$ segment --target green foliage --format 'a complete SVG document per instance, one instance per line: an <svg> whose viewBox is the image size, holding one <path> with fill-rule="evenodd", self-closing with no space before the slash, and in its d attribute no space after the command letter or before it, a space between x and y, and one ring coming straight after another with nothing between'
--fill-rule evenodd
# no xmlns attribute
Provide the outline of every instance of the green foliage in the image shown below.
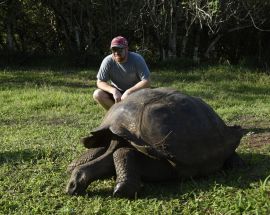
<svg viewBox="0 0 270 215"><path fill-rule="evenodd" d="M172 0L168 1L154 0L141 1L137 0L108 1L102 0L97 1L91 0L64 0L60 1L48 0L6 0L0 2L0 54L14 55L20 53L32 55L36 54L88 56L103 57L109 50L109 43L114 36L122 35L128 38L132 49L140 52L153 61L159 61L179 57L202 60L206 58L218 62L221 58L233 64L237 63L247 56L252 56L260 66L269 66L270 45L269 40L269 14L270 2L255 0L250 1L188 0ZM88 62L76 62L79 64Z"/></svg>
<svg viewBox="0 0 270 215"><path fill-rule="evenodd" d="M68 196L63 192L69 176L65 172L67 165L85 149L79 144L79 139L99 124L105 112L93 101L91 95L95 87L95 79L96 71L82 70L67 70L63 71L41 70L0 70L0 144L1 148L0 157L0 214L130 214L249 214L269 214L270 202L270 156L270 144L263 139L270 138L269 118L270 114L270 78L267 74L238 67L224 66L209 66L209 67L177 69L155 69L152 74L152 82L154 87L172 87L189 94L201 97L210 104L228 124L239 124L248 130L248 135L244 137L238 150L240 154L248 163L249 167L245 169L220 172L204 178L156 184L145 184L141 193L136 200L116 199L111 196L114 184L114 179L96 181L89 186L86 196ZM255 139L261 135L263 135L260 143Z"/></svg>

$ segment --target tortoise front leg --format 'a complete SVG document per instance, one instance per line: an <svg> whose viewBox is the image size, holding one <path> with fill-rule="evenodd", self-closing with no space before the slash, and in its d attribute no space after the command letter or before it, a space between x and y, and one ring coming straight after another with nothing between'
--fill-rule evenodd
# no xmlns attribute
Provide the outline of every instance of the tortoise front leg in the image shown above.
<svg viewBox="0 0 270 215"><path fill-rule="evenodd" d="M147 181L151 182L158 181L165 181L170 180L177 179L177 172L175 168L171 166L171 165L168 161L151 158L134 149L130 148L120 148L114 152L113 157L116 173L116 185L114 191L114 196L121 197L134 198L139 190L141 186L142 181Z"/></svg>
<svg viewBox="0 0 270 215"><path fill-rule="evenodd" d="M247 167L247 165L243 159L235 152L225 161L225 162L223 166L224 171L225 170L237 168L243 168Z"/></svg>
<svg viewBox="0 0 270 215"><path fill-rule="evenodd" d="M117 197L121 197L134 198L136 194L139 190L141 182L140 175L139 167L137 162L138 158L135 157L138 156L138 152L133 149L129 148L118 148L113 154L113 159L117 178L116 179L116 184L113 195Z"/></svg>
<svg viewBox="0 0 270 215"><path fill-rule="evenodd" d="M89 149L83 154L79 156L80 157L74 160L68 165L67 170L68 173L71 173L75 168L76 167L89 162L100 156L104 153L105 153L106 149L105 147L101 147L97 148L93 148Z"/></svg>
<svg viewBox="0 0 270 215"><path fill-rule="evenodd" d="M112 140L110 145L108 149L104 154L89 162L85 164L77 166L75 168L72 173L69 181L66 188L66 192L71 195L76 195L83 194L87 188L90 183L98 179L101 179L110 177L114 175L115 171L113 161L113 156L112 154L120 144L118 140Z"/></svg>

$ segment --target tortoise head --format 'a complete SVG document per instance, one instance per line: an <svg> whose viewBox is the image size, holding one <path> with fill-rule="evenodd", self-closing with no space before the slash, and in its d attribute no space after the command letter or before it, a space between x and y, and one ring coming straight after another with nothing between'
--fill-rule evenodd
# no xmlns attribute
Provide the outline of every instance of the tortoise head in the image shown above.
<svg viewBox="0 0 270 215"><path fill-rule="evenodd" d="M87 148L94 148L102 146L107 145L110 143L112 133L111 132L108 127L101 127L94 131L88 136L84 137L82 137L80 141L86 149Z"/></svg>
<svg viewBox="0 0 270 215"><path fill-rule="evenodd" d="M85 192L89 184L88 181L87 177L85 173L85 172L80 169L76 167L73 171L70 179L66 187L66 193L72 195L81 195L85 194Z"/></svg>

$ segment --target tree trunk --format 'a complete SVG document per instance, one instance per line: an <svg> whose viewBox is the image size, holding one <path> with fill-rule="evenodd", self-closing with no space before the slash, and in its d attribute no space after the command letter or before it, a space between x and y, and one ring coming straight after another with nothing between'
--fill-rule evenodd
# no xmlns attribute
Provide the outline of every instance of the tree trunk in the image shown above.
<svg viewBox="0 0 270 215"><path fill-rule="evenodd" d="M199 51L200 39L200 35L201 29L199 28L196 32L196 34L194 46L193 55L193 59L194 63L198 63L200 62Z"/></svg>
<svg viewBox="0 0 270 215"><path fill-rule="evenodd" d="M176 57L176 48L177 40L176 42L177 30L177 15L178 11L177 10L177 6L175 0L171 0L170 5L170 27L169 40L169 44L168 57L172 59L175 59Z"/></svg>
<svg viewBox="0 0 270 215"><path fill-rule="evenodd" d="M75 35L75 39L78 52L79 51L81 50L81 43L80 38L79 27L75 27L74 29Z"/></svg>
<svg viewBox="0 0 270 215"><path fill-rule="evenodd" d="M11 26L10 22L7 27L7 36L8 46L8 50L12 52L13 50L14 52L14 43L12 33Z"/></svg>
<svg viewBox="0 0 270 215"><path fill-rule="evenodd" d="M204 58L205 56L208 60L210 57L210 52L212 52L215 48L216 43L219 41L222 36L222 34L220 34L215 37L215 38L210 44L204 54Z"/></svg>
<svg viewBox="0 0 270 215"><path fill-rule="evenodd" d="M188 35L185 35L183 38L182 42L181 57L185 57L186 56L186 52L188 40Z"/></svg>

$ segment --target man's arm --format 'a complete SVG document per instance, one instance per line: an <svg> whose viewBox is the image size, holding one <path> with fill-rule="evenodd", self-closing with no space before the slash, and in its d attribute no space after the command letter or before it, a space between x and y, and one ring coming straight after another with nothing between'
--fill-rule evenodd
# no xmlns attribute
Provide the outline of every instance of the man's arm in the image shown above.
<svg viewBox="0 0 270 215"><path fill-rule="evenodd" d="M121 101L121 97L122 95L116 88L111 86L111 85L104 81L98 80L97 81L97 86L98 88L111 94L112 94L115 101L116 102L117 102Z"/></svg>
<svg viewBox="0 0 270 215"><path fill-rule="evenodd" d="M104 81L98 80L97 81L97 87L102 90L107 92L113 94L113 89L116 89L111 86L111 85Z"/></svg>
<svg viewBox="0 0 270 215"><path fill-rule="evenodd" d="M142 80L132 87L126 90L124 94L122 95L121 100L125 99L128 95L141 89L145 88L149 88L150 86L150 80L148 79L144 79Z"/></svg>

